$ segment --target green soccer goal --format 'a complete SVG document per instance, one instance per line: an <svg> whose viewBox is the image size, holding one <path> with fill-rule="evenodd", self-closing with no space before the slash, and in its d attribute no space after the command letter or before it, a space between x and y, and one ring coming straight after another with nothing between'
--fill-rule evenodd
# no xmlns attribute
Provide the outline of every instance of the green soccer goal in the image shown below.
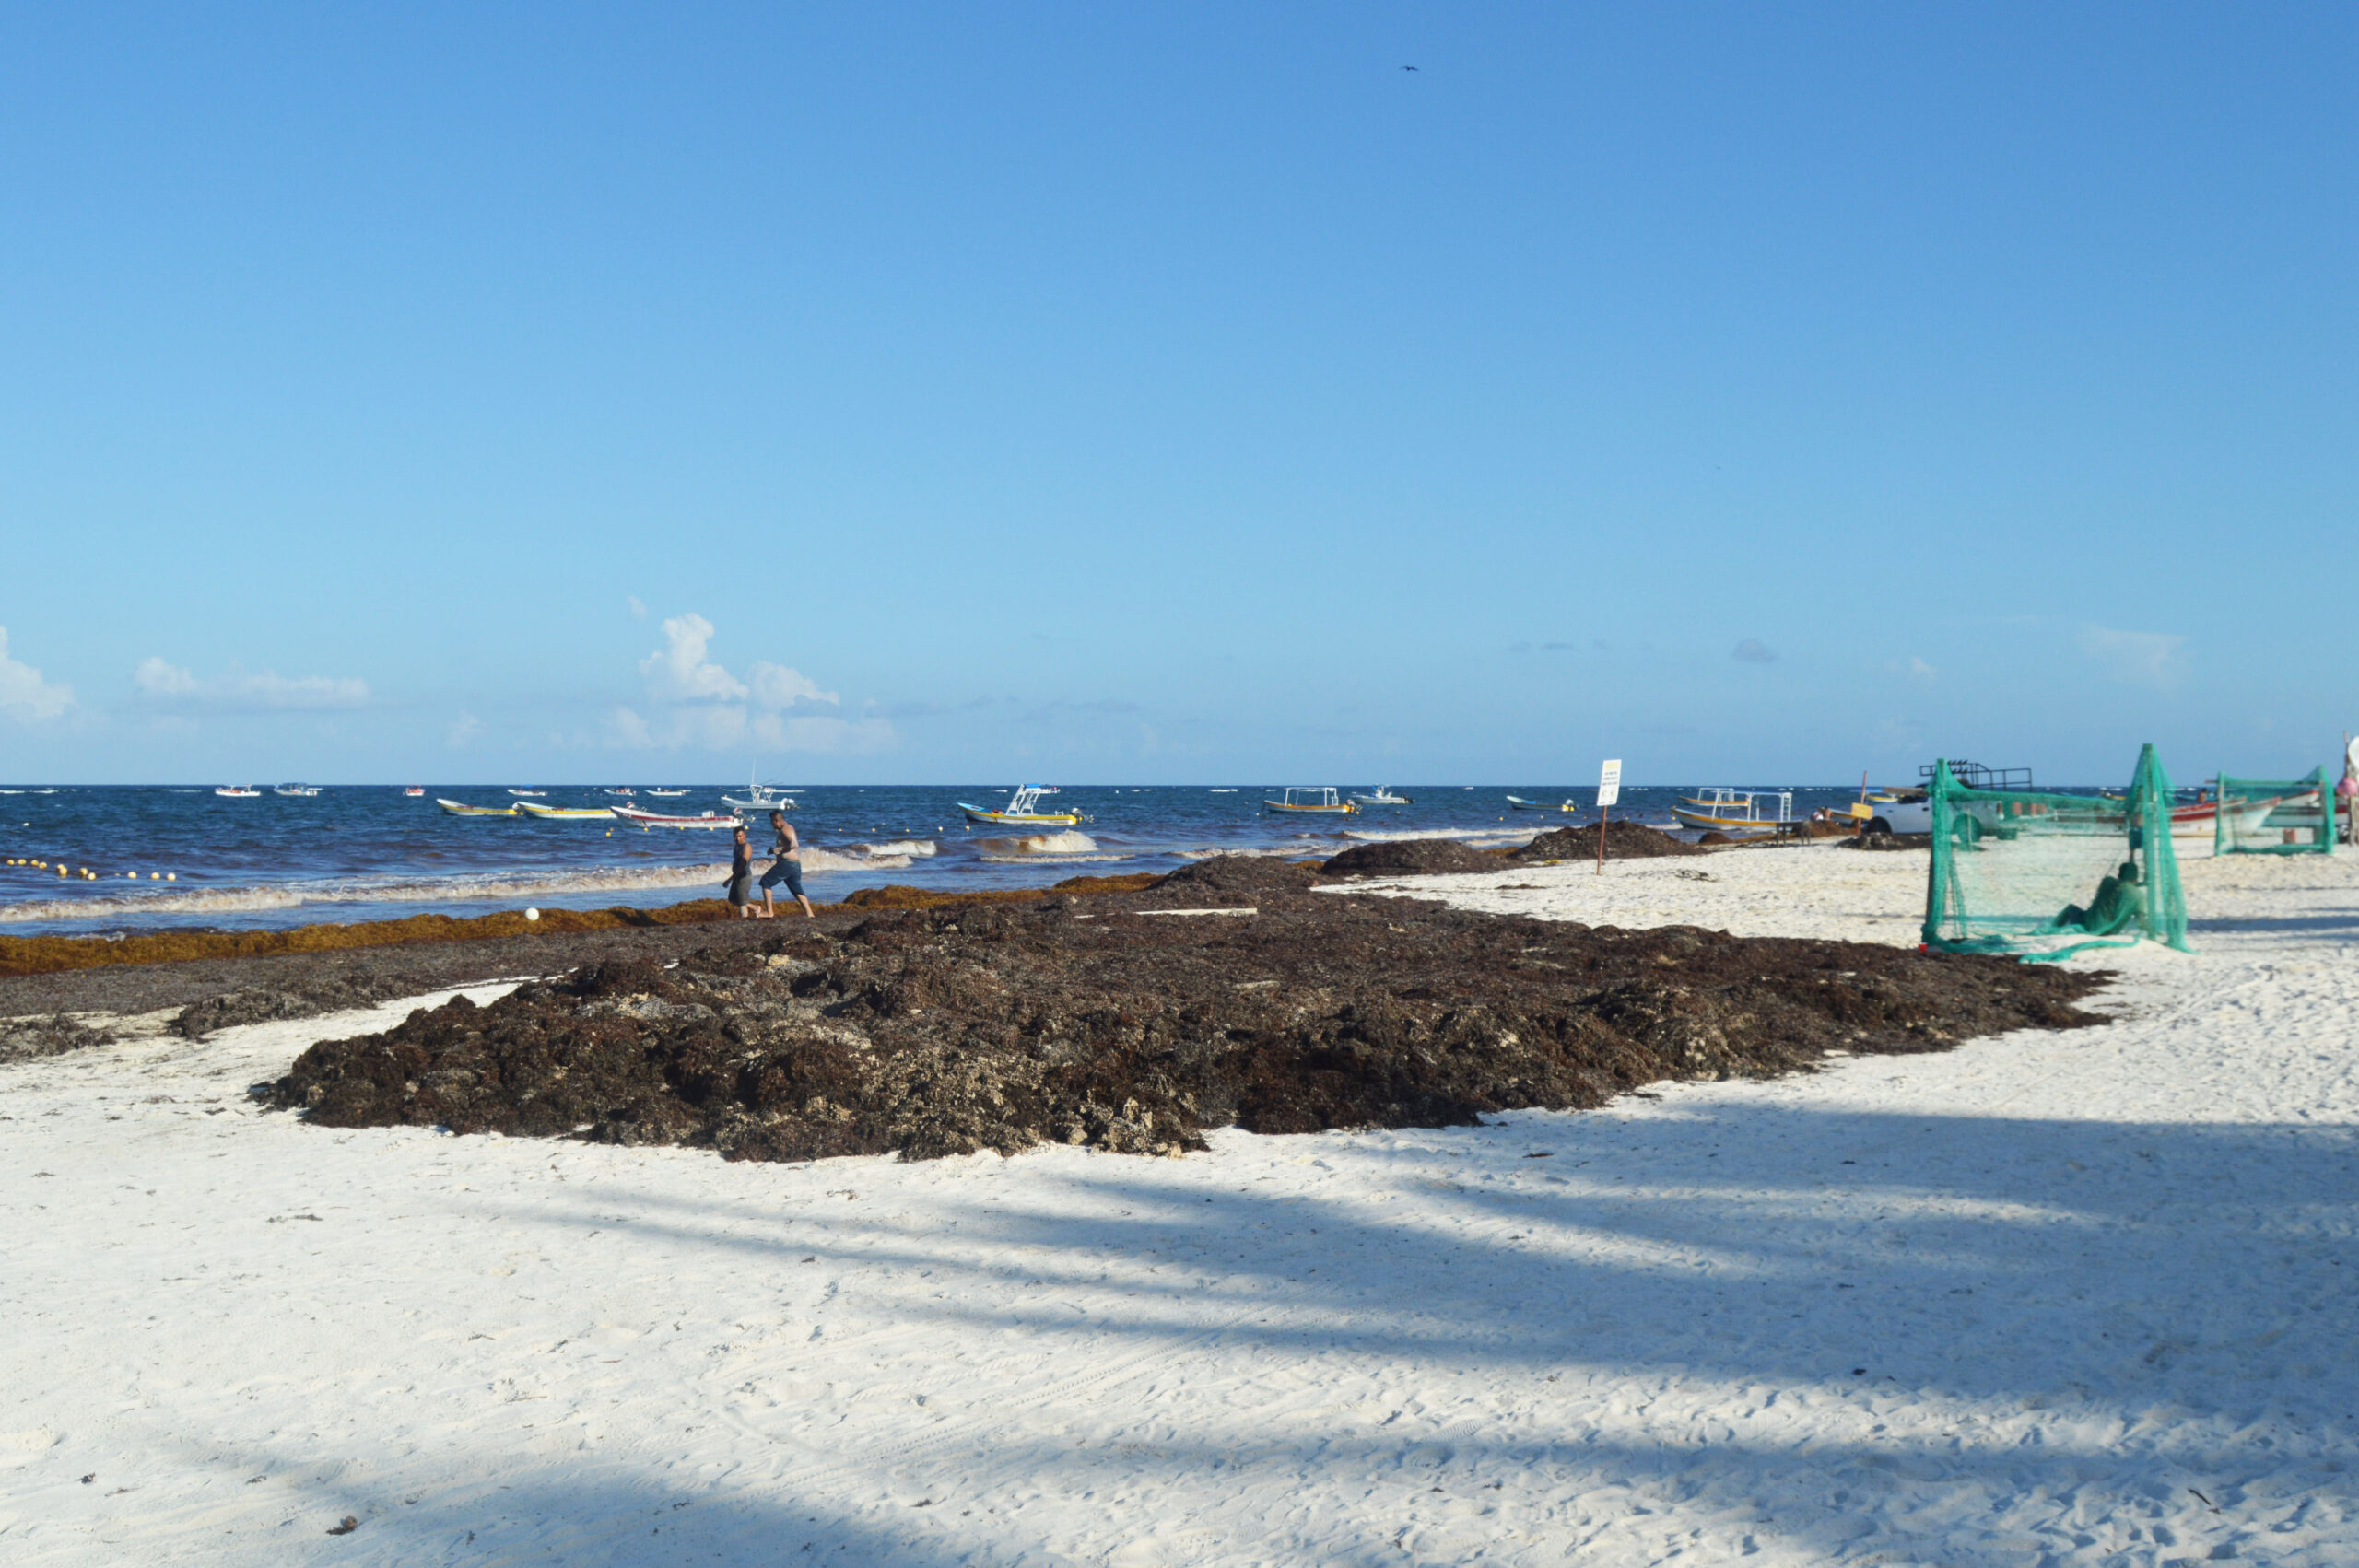
<svg viewBox="0 0 2359 1568"><path fill-rule="evenodd" d="M1957 780L1945 759L1934 766L1931 789L1931 862L1922 940L1930 946L1954 952L2008 953L2034 962L2060 959L2092 946L2127 946L2142 937L2187 951L2185 902L2170 836L2172 789L2152 744L2144 746L2126 793L2084 795L2048 790L1972 788Z"/></svg>
<svg viewBox="0 0 2359 1568"><path fill-rule="evenodd" d="M2331 854L2337 831L2335 797L2322 766L2299 778L2271 780L2238 778L2222 775L2217 780L2217 812L2214 838L2214 853Z"/></svg>

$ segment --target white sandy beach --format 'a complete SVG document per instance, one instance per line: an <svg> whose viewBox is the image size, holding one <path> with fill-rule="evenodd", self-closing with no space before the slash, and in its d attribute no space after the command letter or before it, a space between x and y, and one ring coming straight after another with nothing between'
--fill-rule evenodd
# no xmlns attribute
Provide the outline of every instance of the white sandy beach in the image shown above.
<svg viewBox="0 0 2359 1568"><path fill-rule="evenodd" d="M1520 1114L1483 1129L1279 1138L1216 1134L1210 1154L1167 1161L1058 1150L924 1164L726 1164L710 1154L389 1130L329 1131L254 1109L243 1093L316 1039L386 1027L414 1004L0 1066L0 1559L9 1563L2154 1563L2225 1559L2318 1566L2359 1561L2359 857L2186 862L2196 956L2143 947L2077 961L2120 971L2107 1028L1989 1038L1937 1057L1855 1059L1782 1082L1672 1085L1591 1114ZM1631 925L1915 942L1925 859L1818 846L1398 883L1476 907Z"/></svg>

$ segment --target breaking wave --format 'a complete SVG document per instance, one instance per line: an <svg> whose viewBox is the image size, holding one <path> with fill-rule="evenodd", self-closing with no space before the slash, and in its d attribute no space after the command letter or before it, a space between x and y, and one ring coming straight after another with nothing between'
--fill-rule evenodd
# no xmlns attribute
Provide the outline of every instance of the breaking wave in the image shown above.
<svg viewBox="0 0 2359 1568"><path fill-rule="evenodd" d="M663 867L596 868L572 872L511 872L414 879L328 879L199 889L187 887L84 898L48 898L0 904L0 925L74 920L188 918L292 909L313 905L469 902L612 892L624 896L640 892L706 887L718 891L728 877L726 861ZM931 841L904 840L823 849L806 846L800 856L806 874L902 870L938 852ZM757 855L757 870L769 862Z"/></svg>
<svg viewBox="0 0 2359 1568"><path fill-rule="evenodd" d="M870 858L893 857L918 859L932 857L937 853L938 846L931 840L897 840L891 842L857 844L848 847L854 852Z"/></svg>
<svg viewBox="0 0 2359 1568"><path fill-rule="evenodd" d="M1128 855L1110 853L1061 853L1053 857L1056 863L1109 862L1122 861L1133 858ZM1012 864L1039 864L1045 857L1027 854L987 854L979 855L978 860L987 863Z"/></svg>
<svg viewBox="0 0 2359 1568"><path fill-rule="evenodd" d="M539 895L721 886L728 875L727 863L652 868L610 869L533 874L494 873L381 883L355 880L307 882L203 890L186 889L130 896L35 900L0 906L0 922L188 916L275 910L330 904L464 902Z"/></svg>
<svg viewBox="0 0 2359 1568"><path fill-rule="evenodd" d="M1101 847L1087 835L1074 830L1067 829L1051 833L976 840L982 860L992 860L1037 856L1053 856L1062 859L1081 858L1121 859L1098 854Z"/></svg>
<svg viewBox="0 0 2359 1568"><path fill-rule="evenodd" d="M1337 836L1345 839L1374 842L1401 841L1434 838L1451 838L1466 840L1491 838L1515 842L1529 842L1541 829L1519 826L1513 828L1483 826L1415 830L1344 830Z"/></svg>

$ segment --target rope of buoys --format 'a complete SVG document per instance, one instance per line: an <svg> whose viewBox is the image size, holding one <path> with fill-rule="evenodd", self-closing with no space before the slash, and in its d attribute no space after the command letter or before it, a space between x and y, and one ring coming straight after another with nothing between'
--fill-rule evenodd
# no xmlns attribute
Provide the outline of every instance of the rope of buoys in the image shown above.
<svg viewBox="0 0 2359 1568"><path fill-rule="evenodd" d="M64 878L95 881L113 877L118 873L95 872L88 867L71 867L62 862L54 864L36 858L18 857L0 861L0 865L50 871ZM177 882L177 873L151 871L145 874L148 881ZM135 870L120 872L122 878L137 881L143 874Z"/></svg>

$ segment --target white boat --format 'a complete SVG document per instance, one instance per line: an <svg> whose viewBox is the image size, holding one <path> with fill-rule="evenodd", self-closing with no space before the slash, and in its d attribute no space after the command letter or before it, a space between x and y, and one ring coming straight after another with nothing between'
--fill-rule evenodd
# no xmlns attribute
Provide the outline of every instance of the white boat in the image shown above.
<svg viewBox="0 0 2359 1568"><path fill-rule="evenodd" d="M734 814L723 815L708 813L694 816L660 813L626 806L615 806L610 813L616 819L639 825L645 829L660 826L683 829L733 829L745 825L743 820Z"/></svg>
<svg viewBox="0 0 2359 1568"><path fill-rule="evenodd" d="M634 795L634 790L628 787L620 787L618 788L609 788L603 791L612 796L626 797L630 797Z"/></svg>
<svg viewBox="0 0 2359 1568"><path fill-rule="evenodd" d="M1281 801L1263 800L1262 803L1267 810L1302 813L1352 814L1360 809L1355 802L1342 798L1334 787L1285 787Z"/></svg>
<svg viewBox="0 0 2359 1568"><path fill-rule="evenodd" d="M262 792L260 790L248 787L216 787L214 793L221 798L259 798Z"/></svg>
<svg viewBox="0 0 2359 1568"><path fill-rule="evenodd" d="M476 817L514 817L519 814L516 805L497 808L473 806L438 796L437 803L445 812L457 816Z"/></svg>
<svg viewBox="0 0 2359 1568"><path fill-rule="evenodd" d="M277 796L292 798L315 798L323 793L320 788L302 784L288 784L273 787L273 793Z"/></svg>
<svg viewBox="0 0 2359 1568"><path fill-rule="evenodd" d="M518 789L511 787L505 791L513 797L525 798L544 798L547 792L543 790Z"/></svg>
<svg viewBox="0 0 2359 1568"><path fill-rule="evenodd" d="M422 797L425 793L423 787L410 786L404 789L405 797L413 798Z"/></svg>
<svg viewBox="0 0 2359 1568"><path fill-rule="evenodd" d="M1544 802L1525 800L1511 795L1505 797L1513 810L1568 813L1577 813L1580 809L1575 801L1568 798L1558 804L1552 805Z"/></svg>
<svg viewBox="0 0 2359 1568"><path fill-rule="evenodd" d="M756 813L766 813L770 811L791 811L796 809L796 802L782 791L769 786L752 786L745 796L724 794L721 797L724 804L739 811Z"/></svg>
<svg viewBox="0 0 2359 1568"><path fill-rule="evenodd" d="M1058 792L1050 787L1025 785L1015 790L1006 807L998 811L959 802L958 808L970 823L987 825L1038 826L1062 827L1077 825L1081 819L1079 813L1071 812L1042 813L1035 809L1041 794Z"/></svg>
<svg viewBox="0 0 2359 1568"><path fill-rule="evenodd" d="M527 815L542 820L613 820L615 813L606 807L564 807L551 806L530 801L519 801L516 805Z"/></svg>
<svg viewBox="0 0 2359 1568"><path fill-rule="evenodd" d="M2270 797L2257 801L2239 796L2230 798L2226 804L2231 824L2231 836L2239 838L2257 837L2270 816L2281 806L2309 806L2315 809L2318 795L2315 790L2294 797ZM2221 802L2214 797L2189 804L2175 805L2171 811L2173 837L2212 838L2216 835Z"/></svg>
<svg viewBox="0 0 2359 1568"><path fill-rule="evenodd" d="M688 792L686 789L677 789L650 788L645 793L654 797L672 798L685 797Z"/></svg>
<svg viewBox="0 0 2359 1568"><path fill-rule="evenodd" d="M1743 790L1718 786L1706 794L1682 798L1672 813L1684 826L1731 834L1773 832L1792 823L1792 791ZM1767 814L1766 802L1776 802L1774 816Z"/></svg>
<svg viewBox="0 0 2359 1568"><path fill-rule="evenodd" d="M1414 803L1413 798L1393 794L1386 787L1379 785L1373 793L1356 793L1351 797L1353 801L1363 805L1404 805Z"/></svg>
<svg viewBox="0 0 2359 1568"><path fill-rule="evenodd" d="M772 811L785 812L796 809L796 803L791 797L792 791L784 788L756 783L756 767L749 767L748 784L744 795L722 794L722 799L724 805L745 813L763 814Z"/></svg>

